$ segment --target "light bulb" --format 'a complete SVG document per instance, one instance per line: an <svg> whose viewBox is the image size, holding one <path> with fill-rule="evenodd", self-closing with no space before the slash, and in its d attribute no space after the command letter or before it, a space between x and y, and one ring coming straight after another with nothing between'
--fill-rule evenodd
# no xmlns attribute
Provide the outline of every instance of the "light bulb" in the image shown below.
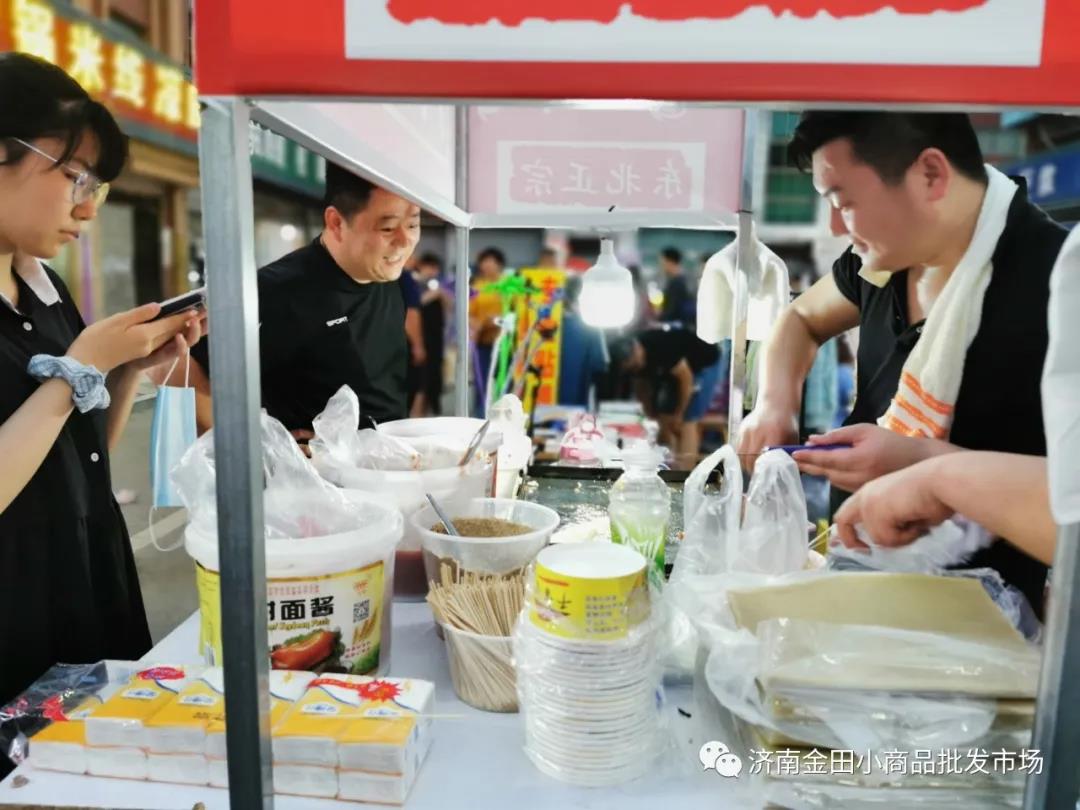
<svg viewBox="0 0 1080 810"><path fill-rule="evenodd" d="M298 235L298 230L293 224L283 224L280 229L280 236L283 241L290 242L294 241Z"/></svg>
<svg viewBox="0 0 1080 810"><path fill-rule="evenodd" d="M601 253L595 265L585 273L579 298L581 314L586 323L599 328L619 328L630 322L634 314L635 295L632 277L629 271L618 263L614 253L614 242L609 239L601 239Z"/></svg>

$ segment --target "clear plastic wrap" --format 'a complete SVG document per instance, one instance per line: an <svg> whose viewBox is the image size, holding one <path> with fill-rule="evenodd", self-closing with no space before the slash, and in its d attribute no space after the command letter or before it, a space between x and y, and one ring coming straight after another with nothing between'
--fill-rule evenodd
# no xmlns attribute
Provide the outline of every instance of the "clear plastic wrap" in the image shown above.
<svg viewBox="0 0 1080 810"><path fill-rule="evenodd" d="M729 569L729 546L737 542L741 518L743 487L742 471L736 453L730 445L725 445L700 463L687 478L683 491L684 535L670 579L672 586L687 577L723 573ZM717 494L707 494L705 490L708 479L717 466L722 466L721 488Z"/></svg>
<svg viewBox="0 0 1080 810"><path fill-rule="evenodd" d="M701 629L724 624L727 587L757 587L803 570L808 561L806 503L797 466L788 454L778 450L764 454L757 461L746 499L743 495L743 475L738 456L732 446L725 446L700 463L686 480L683 497L685 534L665 594L669 607L669 673L674 677L688 677L692 671L699 642L709 640L700 636ZM719 492L706 493L707 480L718 465L723 468Z"/></svg>
<svg viewBox="0 0 1080 810"><path fill-rule="evenodd" d="M877 545L861 526L856 527L857 537L867 545L867 549L852 549L839 542L834 529L828 549L829 557L852 561L865 568L879 571L935 573L966 563L977 551L990 545L994 538L983 528L975 523L959 517L945 521L911 544L893 547Z"/></svg>
<svg viewBox="0 0 1080 810"><path fill-rule="evenodd" d="M107 694L112 685L125 682L138 668L133 662L102 661L91 664L57 664L50 668L20 695L5 706L0 707L0 761L5 759L16 766L25 760L29 752L29 738L54 722L68 720L68 715L96 696Z"/></svg>
<svg viewBox="0 0 1080 810"><path fill-rule="evenodd" d="M271 540L319 537L354 531L364 518L363 510L322 479L302 453L296 442L280 422L263 412L260 416L262 454L264 477L264 514L266 538ZM217 522L216 472L213 430L202 436L185 454L171 474L178 493L189 514L189 522L200 531L216 534Z"/></svg>
<svg viewBox="0 0 1080 810"><path fill-rule="evenodd" d="M773 741L825 747L879 750L891 746L909 748L943 748L971 743L994 731L1002 701L1030 701L1035 695L1039 670L1039 649L1024 642L1002 617L991 625L969 623L969 617L959 614L955 618L956 631L935 632L868 622L868 619L832 602L815 609L821 619L793 619L777 615L753 625L757 632L739 626L730 607L733 592L744 590L745 578L713 577L717 608L708 614L694 617L711 650L704 673L711 692L723 707ZM853 583L876 585L863 577L887 577L888 575L803 572L773 581L785 585L822 581L822 577L847 577ZM787 594L788 605L809 597L797 590ZM930 603L918 607L932 617L937 609ZM971 622L988 613L973 612ZM906 616L914 605L899 611Z"/></svg>
<svg viewBox="0 0 1080 810"><path fill-rule="evenodd" d="M764 453L757 459L747 495L745 512L738 544L734 549L729 547L729 570L778 575L802 569L807 563L808 527L806 500L798 466L790 454L781 449Z"/></svg>
<svg viewBox="0 0 1080 810"><path fill-rule="evenodd" d="M656 594L635 588L627 598L597 602L615 607L597 609L610 610L623 629L611 637L591 638L585 625L558 609L559 600L544 585L542 561L529 569L524 607L513 634L514 663L517 674L518 701L525 728L525 751L540 771L562 781L585 786L611 786L631 781L652 771L659 756L671 747L670 733L664 718L663 677L664 609ZM640 558L639 587L646 589L644 558Z"/></svg>
<svg viewBox="0 0 1080 810"><path fill-rule="evenodd" d="M455 467L467 448L467 440L455 435L439 436L417 436L406 439L375 427L359 429L360 407L356 394L346 384L328 401L325 410L313 420L314 438L309 445L313 458L321 468L337 471L339 475L350 469L357 469L400 472Z"/></svg>

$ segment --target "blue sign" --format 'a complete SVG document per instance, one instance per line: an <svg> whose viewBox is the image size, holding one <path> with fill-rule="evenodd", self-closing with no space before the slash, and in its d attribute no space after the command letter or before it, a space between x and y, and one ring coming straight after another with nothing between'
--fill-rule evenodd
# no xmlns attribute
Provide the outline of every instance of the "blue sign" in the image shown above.
<svg viewBox="0 0 1080 810"><path fill-rule="evenodd" d="M1027 181L1029 197L1036 204L1042 206L1059 206L1070 203L1080 204L1080 148L1073 147L1069 150L1037 155L1002 169L1006 174L1023 176Z"/></svg>

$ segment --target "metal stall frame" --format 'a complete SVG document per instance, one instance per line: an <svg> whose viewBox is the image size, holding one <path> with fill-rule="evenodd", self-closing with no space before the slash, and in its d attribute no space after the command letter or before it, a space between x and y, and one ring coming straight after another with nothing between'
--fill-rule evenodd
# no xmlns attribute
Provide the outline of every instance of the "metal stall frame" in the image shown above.
<svg viewBox="0 0 1080 810"><path fill-rule="evenodd" d="M460 414L468 414L468 304L469 230L473 227L578 227L611 230L665 226L700 229L728 229L736 225L738 291L745 291L752 241L747 239L753 219L753 155L759 104L685 103L687 107L741 107L744 111L743 162L736 222L728 222L709 215L596 214L540 216L470 215L467 210L468 99L430 99L434 103L456 106L455 200L417 193L398 179L381 175L365 165L363 143L349 156L330 148L311 133L274 113L274 104L303 98L208 96L200 137L203 207L206 225L208 266L236 268L238 273L209 273L212 362L215 424L226 428L216 432L218 528L221 541L222 615L230 618L223 628L226 691L230 720L227 729L230 802L236 807L273 807L270 757L264 548L252 539L263 536L259 419L260 401L252 198L247 131L250 120L298 141L301 145L421 205L454 227L458 345L456 408ZM1054 592L1048 622L1033 748L1047 752L1047 767L1027 780L1026 809L1073 806L1080 783L1076 764L1080 749L1080 526L1063 527L1054 566ZM745 348L747 293L735 294L729 432L738 431L746 371ZM416 103L422 98L318 97L320 101ZM484 99L483 103L583 106L583 102ZM889 110L916 106L895 104L881 105ZM616 102L628 106L654 102Z"/></svg>

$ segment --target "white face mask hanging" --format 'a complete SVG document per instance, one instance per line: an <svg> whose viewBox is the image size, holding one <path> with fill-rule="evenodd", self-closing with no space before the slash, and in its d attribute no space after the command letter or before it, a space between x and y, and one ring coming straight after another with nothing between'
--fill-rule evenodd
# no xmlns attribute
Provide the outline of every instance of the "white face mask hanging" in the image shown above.
<svg viewBox="0 0 1080 810"><path fill-rule="evenodd" d="M166 549L159 546L153 533L154 510L158 508L182 507L183 503L178 496L169 474L197 438L195 388L189 387L190 357L188 353L186 360L184 387L158 386L153 416L150 441L150 474L153 497L150 519L151 538L158 550L167 551L178 546ZM180 358L174 361L166 378L170 379Z"/></svg>

